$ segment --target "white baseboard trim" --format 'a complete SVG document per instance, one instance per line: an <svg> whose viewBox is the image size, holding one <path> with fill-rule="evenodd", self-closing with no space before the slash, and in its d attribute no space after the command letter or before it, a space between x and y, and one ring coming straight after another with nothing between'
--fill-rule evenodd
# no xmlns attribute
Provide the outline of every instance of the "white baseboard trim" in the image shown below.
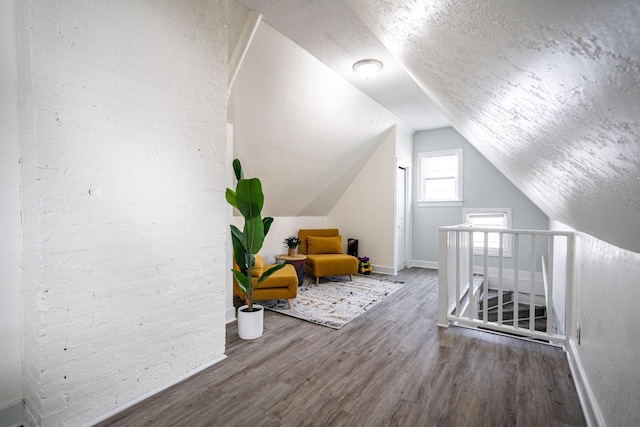
<svg viewBox="0 0 640 427"><path fill-rule="evenodd" d="M392 267L373 264L371 264L374 273L381 274L390 275L394 275L396 274L396 270Z"/></svg>
<svg viewBox="0 0 640 427"><path fill-rule="evenodd" d="M5 403L7 404L2 405L2 409L0 409L0 427L15 427L20 426L24 424L24 416L23 403L22 399L18 399Z"/></svg>
<svg viewBox="0 0 640 427"><path fill-rule="evenodd" d="M569 365L574 381L585 419L589 427L606 427L605 423L594 396L583 367L576 348L574 338L569 338L569 347L566 352Z"/></svg>
<svg viewBox="0 0 640 427"><path fill-rule="evenodd" d="M410 260L408 264L408 267L415 267L433 269L438 269L438 264L437 262L418 260Z"/></svg>
<svg viewBox="0 0 640 427"><path fill-rule="evenodd" d="M226 309L225 318L225 323L227 324L232 322L236 320L236 311L235 307L230 307Z"/></svg>
<svg viewBox="0 0 640 427"><path fill-rule="evenodd" d="M190 371L171 382L162 386L156 388L131 401L117 407L89 423L85 424L86 427L92 426L107 419L116 414L123 411L148 398L161 392L186 379L218 363L227 358L227 355L222 355L211 362L196 368Z"/></svg>

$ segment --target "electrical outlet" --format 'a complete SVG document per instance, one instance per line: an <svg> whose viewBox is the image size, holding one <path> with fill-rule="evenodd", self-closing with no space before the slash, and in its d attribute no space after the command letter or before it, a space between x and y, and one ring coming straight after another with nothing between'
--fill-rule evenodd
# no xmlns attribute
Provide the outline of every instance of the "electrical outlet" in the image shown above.
<svg viewBox="0 0 640 427"><path fill-rule="evenodd" d="M576 332L577 342L579 346L581 343L581 326L578 322L577 324Z"/></svg>

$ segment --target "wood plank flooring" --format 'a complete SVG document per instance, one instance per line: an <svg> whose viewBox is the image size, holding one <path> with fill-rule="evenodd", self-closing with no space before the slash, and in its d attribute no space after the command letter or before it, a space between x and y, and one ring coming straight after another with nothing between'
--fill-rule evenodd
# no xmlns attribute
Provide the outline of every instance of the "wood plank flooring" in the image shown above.
<svg viewBox="0 0 640 427"><path fill-rule="evenodd" d="M195 376L112 417L98 426L480 426L581 426L585 423L566 359L561 349L531 342L455 327L444 329L436 327L437 307L437 271L413 268L404 270L393 279L408 282L404 287L371 310L338 331L267 311L265 315L265 334L257 340L245 341L237 339L236 323L227 326L227 359Z"/></svg>

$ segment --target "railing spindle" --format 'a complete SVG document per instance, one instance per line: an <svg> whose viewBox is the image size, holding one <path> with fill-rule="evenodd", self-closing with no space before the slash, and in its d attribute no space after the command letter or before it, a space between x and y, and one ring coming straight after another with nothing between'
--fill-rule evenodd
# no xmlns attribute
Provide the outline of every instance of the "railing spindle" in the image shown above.
<svg viewBox="0 0 640 427"><path fill-rule="evenodd" d="M503 242L503 233L499 231L498 238L499 236L498 265L498 324L501 325L503 324L503 257L504 253Z"/></svg>
<svg viewBox="0 0 640 427"><path fill-rule="evenodd" d="M460 248L461 232L456 230L456 277L455 281L456 291L455 295L456 311L456 317L461 317L460 308Z"/></svg>
<svg viewBox="0 0 640 427"><path fill-rule="evenodd" d="M470 230L468 234L469 248L468 254L469 258L469 277L469 304L470 308L469 317L471 319L477 318L477 308L475 302L475 295L473 267L474 264L473 259L474 254L473 253L474 249L473 242L473 231Z"/></svg>
<svg viewBox="0 0 640 427"><path fill-rule="evenodd" d="M486 323L488 322L488 286L489 282L488 269L488 232L484 232L484 245L483 252L484 258L483 281L483 322Z"/></svg>
<svg viewBox="0 0 640 427"><path fill-rule="evenodd" d="M514 246L513 247L514 278L514 296L513 300L514 306L514 318L513 325L515 329L519 329L519 234L515 234L513 237Z"/></svg>
<svg viewBox="0 0 640 427"><path fill-rule="evenodd" d="M553 279L554 259L553 261L554 253L554 236L550 235L552 236L548 236L548 258L547 279L548 291L546 297L546 306L547 328L547 332L551 331L552 322L553 314Z"/></svg>
<svg viewBox="0 0 640 427"><path fill-rule="evenodd" d="M531 234L531 254L530 277L529 302L529 330L534 332L535 316L535 284L536 262L536 235Z"/></svg>

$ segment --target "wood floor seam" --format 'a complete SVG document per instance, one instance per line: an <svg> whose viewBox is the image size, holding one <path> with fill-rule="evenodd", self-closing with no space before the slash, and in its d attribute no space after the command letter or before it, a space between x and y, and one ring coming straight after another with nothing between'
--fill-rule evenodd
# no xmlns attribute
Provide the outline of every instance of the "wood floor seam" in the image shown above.
<svg viewBox="0 0 640 427"><path fill-rule="evenodd" d="M260 339L248 341L238 339L236 322L227 325L227 359L176 385L102 422L97 426L350 426L586 426L567 361L562 349L469 329L452 327L445 329L437 327L437 270L412 268L401 271L395 279L408 282L404 287L338 331L272 312L265 312L265 333Z"/></svg>

